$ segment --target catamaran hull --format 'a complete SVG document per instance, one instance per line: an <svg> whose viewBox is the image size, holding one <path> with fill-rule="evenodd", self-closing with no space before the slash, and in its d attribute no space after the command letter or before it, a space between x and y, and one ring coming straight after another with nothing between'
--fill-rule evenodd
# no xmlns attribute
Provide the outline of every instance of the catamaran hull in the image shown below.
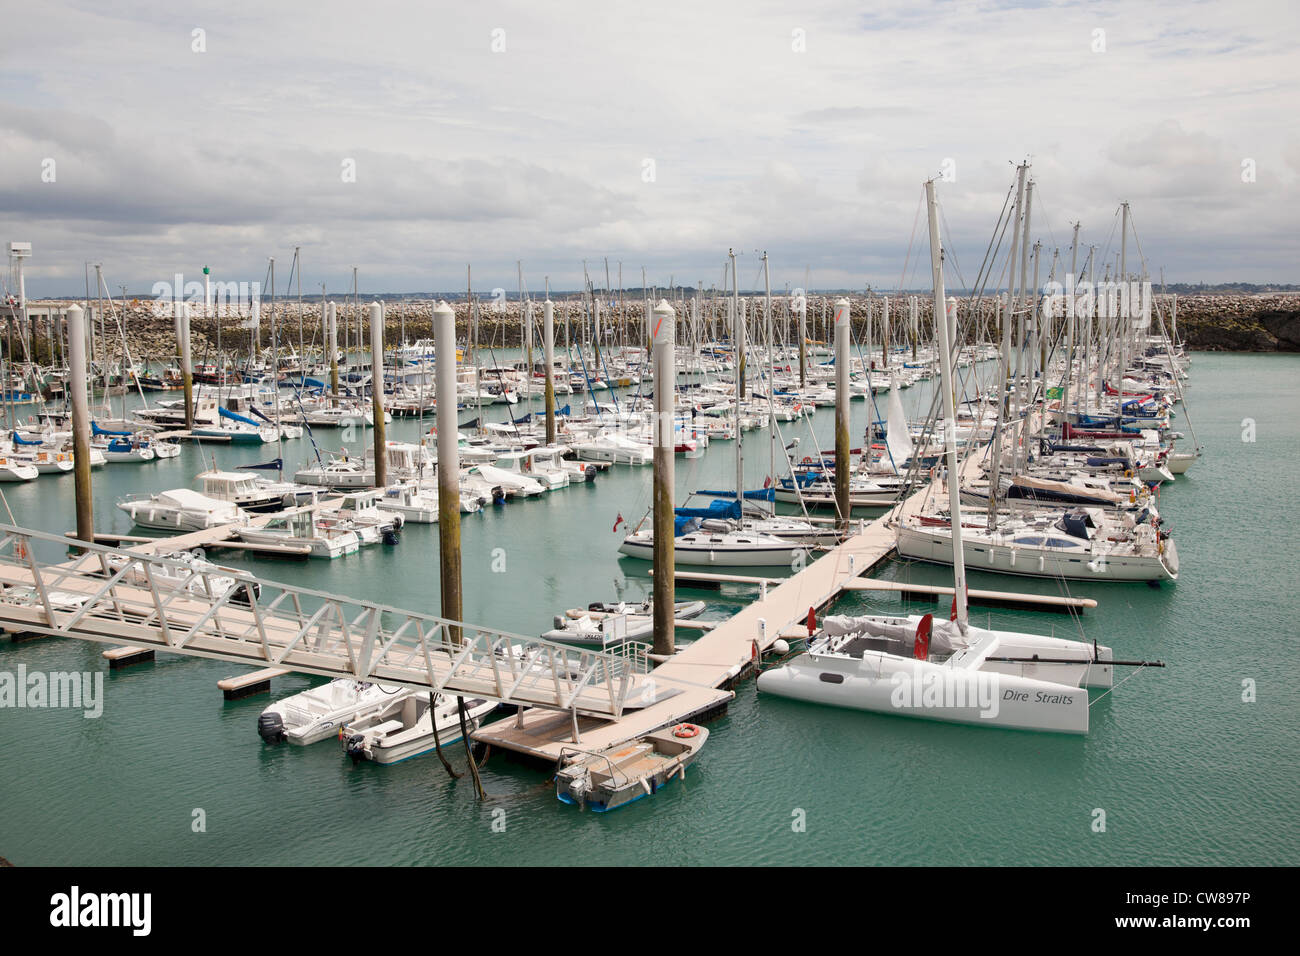
<svg viewBox="0 0 1300 956"><path fill-rule="evenodd" d="M1089 728L1089 696L1086 689L991 671L963 671L926 661L912 660L867 652L861 660L807 655L798 659L800 667L788 666L765 671L756 679L759 691L806 702L886 714L989 727L1086 735Z"/></svg>

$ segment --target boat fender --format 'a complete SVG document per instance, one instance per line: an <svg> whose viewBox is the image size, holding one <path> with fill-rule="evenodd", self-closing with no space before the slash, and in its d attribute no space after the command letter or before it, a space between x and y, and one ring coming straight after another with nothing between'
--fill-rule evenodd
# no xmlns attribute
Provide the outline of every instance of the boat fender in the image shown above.
<svg viewBox="0 0 1300 956"><path fill-rule="evenodd" d="M698 726L687 723L683 723L674 727L672 732L674 737L685 739L690 739L698 736L700 729Z"/></svg>
<svg viewBox="0 0 1300 956"><path fill-rule="evenodd" d="M258 719L258 732L265 743L272 744L282 742L287 738L282 717L278 712L268 711L261 714Z"/></svg>

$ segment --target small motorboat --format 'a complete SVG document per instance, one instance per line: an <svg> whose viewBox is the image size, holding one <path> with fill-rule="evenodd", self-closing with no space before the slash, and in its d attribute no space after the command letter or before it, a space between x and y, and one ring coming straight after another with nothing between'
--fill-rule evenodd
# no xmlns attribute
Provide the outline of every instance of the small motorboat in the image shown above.
<svg viewBox="0 0 1300 956"><path fill-rule="evenodd" d="M249 572L212 563L206 559L201 548L190 551L159 552L154 556L162 561L151 566L147 575L140 565L129 569L122 579L143 587L156 587L161 591L177 591L218 599L233 588L237 588L231 598L231 602L250 606L261 594L261 585ZM116 572L126 567L130 560L126 555L110 554L105 558L109 571Z"/></svg>
<svg viewBox="0 0 1300 956"><path fill-rule="evenodd" d="M430 694L411 690L388 702L384 707L349 722L340 733L345 753L356 763L364 759L383 764L395 763L462 739L459 709L457 697L440 695L434 698L437 706L430 708ZM481 719L491 713L497 706L496 702L473 698L464 700L466 726L470 732L477 728ZM434 733L435 721L437 732L436 743Z"/></svg>
<svg viewBox="0 0 1300 956"><path fill-rule="evenodd" d="M650 636L653 629L653 610L650 601L631 604L621 603L593 602L586 610L570 609L562 616L555 616L553 629L541 635L541 639L558 643L598 645L604 647ZM674 604L674 620L687 620L698 616L705 608L704 601L685 601Z"/></svg>
<svg viewBox="0 0 1300 956"><path fill-rule="evenodd" d="M128 514L138 526L160 530L185 531L197 531L240 521L244 515L234 503L216 500L186 488L180 488L138 498L120 501L117 506Z"/></svg>
<svg viewBox="0 0 1300 956"><path fill-rule="evenodd" d="M686 768L694 759L708 737L708 729L694 724L683 723L599 752L589 753L570 747L562 748L560 756L561 767L555 775L557 799L566 803L587 806L598 813L612 810L656 793L674 777L685 778Z"/></svg>
<svg viewBox="0 0 1300 956"><path fill-rule="evenodd" d="M384 709L395 700L402 699L413 692L400 687L346 678L339 678L275 702L262 712L258 720L258 733L266 743L288 742L303 745L314 743L336 734L343 725L367 713Z"/></svg>
<svg viewBox="0 0 1300 956"><path fill-rule="evenodd" d="M314 516L309 512L289 512L272 518L259 528L243 528L240 532L240 539L249 543L283 547L287 552L306 547L311 558L333 559L357 552L362 540L350 522L343 519Z"/></svg>

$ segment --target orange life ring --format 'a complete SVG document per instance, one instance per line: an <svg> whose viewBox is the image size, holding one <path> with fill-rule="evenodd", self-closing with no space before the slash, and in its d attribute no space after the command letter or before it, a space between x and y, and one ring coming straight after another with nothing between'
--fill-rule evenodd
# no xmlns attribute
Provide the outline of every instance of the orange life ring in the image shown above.
<svg viewBox="0 0 1300 956"><path fill-rule="evenodd" d="M697 725L685 723L676 726L673 730L673 736L678 738L689 739L698 736L700 729Z"/></svg>
<svg viewBox="0 0 1300 956"><path fill-rule="evenodd" d="M813 459L809 456L805 456L802 462L805 465L809 465L813 463Z"/></svg>

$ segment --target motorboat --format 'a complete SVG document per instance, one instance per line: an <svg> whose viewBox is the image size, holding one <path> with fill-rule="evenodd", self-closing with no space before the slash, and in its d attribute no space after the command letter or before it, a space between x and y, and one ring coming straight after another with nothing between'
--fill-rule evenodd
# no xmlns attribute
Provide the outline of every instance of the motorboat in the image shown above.
<svg viewBox="0 0 1300 956"><path fill-rule="evenodd" d="M650 602L609 604L598 602L585 609L570 609L554 618L554 628L541 635L542 640L565 644L593 645L607 647L641 639L651 635L653 628L653 612ZM689 620L704 612L705 603L701 601L682 601L674 604L674 620Z"/></svg>
<svg viewBox="0 0 1300 956"><path fill-rule="evenodd" d="M215 499L233 502L246 512L259 513L278 511L286 507L292 507L298 502L292 486L284 483L263 484L254 474L246 472L210 470L198 474L204 494Z"/></svg>
<svg viewBox="0 0 1300 956"><path fill-rule="evenodd" d="M309 558L333 559L357 552L361 543L360 535L347 520L313 516L310 511L294 511L275 516L259 527L240 528L240 539L250 543L277 546L290 550L307 548Z"/></svg>
<svg viewBox="0 0 1300 956"><path fill-rule="evenodd" d="M381 505L382 509L402 515L406 520L417 523L436 523L439 518L439 506L436 488L422 488L418 481L407 481L391 485L384 489Z"/></svg>
<svg viewBox="0 0 1300 956"><path fill-rule="evenodd" d="M380 504L383 493L379 488L343 494L338 508L320 510L319 517L327 520L331 518L347 522L358 535L363 545L374 544L382 540L388 543L395 543L395 535L403 527L405 519L402 513L385 509Z"/></svg>
<svg viewBox="0 0 1300 956"><path fill-rule="evenodd" d="M214 564L206 559L200 548L190 552L184 551L158 552L153 556L160 560L150 565L148 575L139 564L133 565L128 555L110 553L105 557L110 573L127 568L123 580L146 587L154 586L163 591L178 591L207 598L220 598L232 589L236 589L230 599L233 603L251 605L261 595L261 585L248 571Z"/></svg>
<svg viewBox="0 0 1300 956"><path fill-rule="evenodd" d="M384 707L351 720L342 728L341 735L344 752L356 763L362 760L369 760L382 764L391 764L424 754L436 748L462 739L460 702L457 697L446 695L434 695L424 692L408 691L401 696L390 700ZM475 698L463 700L465 728L471 734L479 725L480 721L496 708L496 702Z"/></svg>
<svg viewBox="0 0 1300 956"><path fill-rule="evenodd" d="M561 749L555 780L557 799L568 804L588 807L596 812L606 812L655 794L674 778L685 781L686 769L696 758L710 734L707 729L696 724L682 723L598 752L588 752L568 745Z"/></svg>
<svg viewBox="0 0 1300 956"><path fill-rule="evenodd" d="M266 743L288 742L301 745L308 745L338 734L345 724L373 711L382 710L394 701L408 696L413 692L402 687L346 678L340 678L282 699L264 709L258 718L258 733Z"/></svg>
<svg viewBox="0 0 1300 956"><path fill-rule="evenodd" d="M346 456L342 458L332 458L327 462L299 470L294 475L293 480L298 483L341 489L354 488L367 488L375 485L375 473L373 465L361 460Z"/></svg>
<svg viewBox="0 0 1300 956"><path fill-rule="evenodd" d="M241 521L244 515L235 503L212 498L187 488L179 488L143 497L119 501L116 506L129 515L137 526L160 530L179 531L198 531Z"/></svg>

